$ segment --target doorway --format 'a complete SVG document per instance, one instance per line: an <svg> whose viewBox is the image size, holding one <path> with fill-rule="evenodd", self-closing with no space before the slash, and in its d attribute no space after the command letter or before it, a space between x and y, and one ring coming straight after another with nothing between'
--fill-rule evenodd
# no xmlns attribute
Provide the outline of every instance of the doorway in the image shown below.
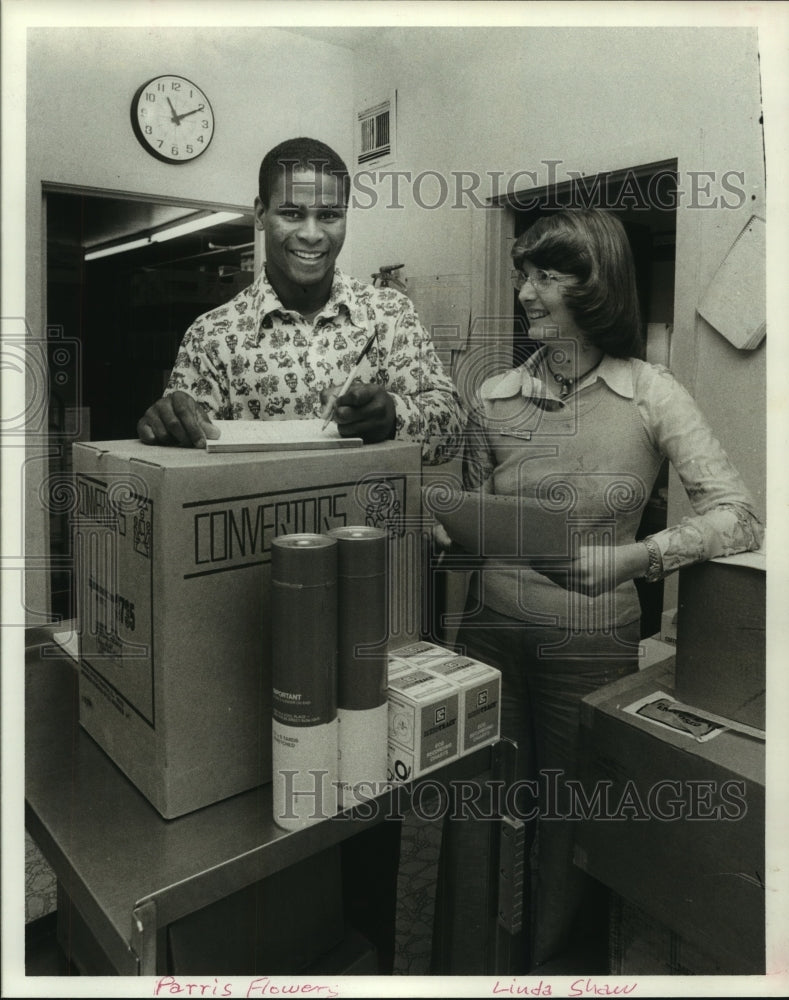
<svg viewBox="0 0 789 1000"><path fill-rule="evenodd" d="M163 394L182 336L190 324L201 314L225 302L253 281L256 273L254 218L250 207L149 200L98 191L51 189L45 190L46 246L46 309L50 389L49 393L50 481L52 488L71 477L71 445L78 440L103 441L136 438L136 425L146 408ZM69 513L50 503L51 610L55 616L64 620L74 617L69 568L70 544ZM170 238L170 233L186 222L201 228ZM100 249L107 256L92 257Z"/></svg>

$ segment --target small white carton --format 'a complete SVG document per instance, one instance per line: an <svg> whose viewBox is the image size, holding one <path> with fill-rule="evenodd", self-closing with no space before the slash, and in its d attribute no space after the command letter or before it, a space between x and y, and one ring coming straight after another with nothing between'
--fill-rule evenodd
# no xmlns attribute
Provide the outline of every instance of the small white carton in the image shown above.
<svg viewBox="0 0 789 1000"><path fill-rule="evenodd" d="M458 687L460 695L459 718L459 754L463 755L498 740L500 732L501 674L497 668L469 657L459 655L426 667L430 672L443 677Z"/></svg>
<svg viewBox="0 0 789 1000"><path fill-rule="evenodd" d="M412 668L389 678L388 693L389 719L389 781L408 781L456 758L459 752L458 719L460 692L456 686L441 676L420 668Z"/></svg>
<svg viewBox="0 0 789 1000"><path fill-rule="evenodd" d="M678 616L676 607L663 612L661 616L661 629L659 634L656 638L665 643L669 643L676 646L677 640L677 624Z"/></svg>
<svg viewBox="0 0 789 1000"><path fill-rule="evenodd" d="M428 668L434 663L442 662L448 659L457 657L459 654L452 650L425 640L419 640L389 651L390 669L393 661L411 668L421 667Z"/></svg>

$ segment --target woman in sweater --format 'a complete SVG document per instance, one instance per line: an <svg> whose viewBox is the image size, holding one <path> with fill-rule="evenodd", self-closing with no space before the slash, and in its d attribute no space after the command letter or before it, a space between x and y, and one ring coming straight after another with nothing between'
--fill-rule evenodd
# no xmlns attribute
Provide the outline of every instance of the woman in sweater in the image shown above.
<svg viewBox="0 0 789 1000"><path fill-rule="evenodd" d="M481 555L456 643L469 655L499 667L503 673L502 733L520 746L518 777L536 779L544 795L550 783L559 805L540 799L532 895L531 970L584 971L555 964L574 937L591 882L573 863L574 821L560 819L565 778L578 779L580 699L595 689L637 669L641 611L634 579L657 581L686 564L759 547L764 534L749 493L690 395L666 368L644 362L633 260L625 232L616 215L592 209L559 211L542 217L513 244L514 281L529 323L529 337L543 345L522 366L482 382L468 422L464 458L464 489L479 494L481 517L499 519L499 535L507 535L506 520L512 515L509 549L499 540L491 555L484 530L478 538L453 536L455 542ZM641 517L664 459L669 459L689 498L694 514L642 540L635 540ZM444 521L452 537L452 518Z"/></svg>

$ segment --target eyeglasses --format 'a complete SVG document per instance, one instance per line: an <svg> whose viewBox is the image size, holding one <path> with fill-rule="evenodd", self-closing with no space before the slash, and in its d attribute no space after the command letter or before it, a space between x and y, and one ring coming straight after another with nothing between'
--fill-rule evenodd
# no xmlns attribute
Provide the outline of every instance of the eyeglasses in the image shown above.
<svg viewBox="0 0 789 1000"><path fill-rule="evenodd" d="M539 269L535 269L531 274L527 274L515 268L511 273L512 282L516 290L519 292L526 282L530 282L535 290L539 292L545 292L550 286L551 281L557 282L569 279L573 277L572 275L564 275Z"/></svg>

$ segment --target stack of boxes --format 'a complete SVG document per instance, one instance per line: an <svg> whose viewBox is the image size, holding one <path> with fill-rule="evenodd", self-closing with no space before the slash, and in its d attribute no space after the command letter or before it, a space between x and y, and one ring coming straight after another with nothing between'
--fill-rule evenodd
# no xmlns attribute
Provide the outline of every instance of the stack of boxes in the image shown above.
<svg viewBox="0 0 789 1000"><path fill-rule="evenodd" d="M582 725L587 767L584 779L587 798L599 789L606 805L578 824L576 864L614 891L611 973L763 974L765 970L765 743L763 738L765 674L765 565L763 552L708 561L680 570L675 655L589 695L582 704ZM657 691L682 704L690 714L719 722L715 735L702 741L626 710Z"/></svg>
<svg viewBox="0 0 789 1000"><path fill-rule="evenodd" d="M388 682L389 724L389 781L408 781L498 739L500 728L501 674L496 668L427 641L418 641L393 651L389 656Z"/></svg>

